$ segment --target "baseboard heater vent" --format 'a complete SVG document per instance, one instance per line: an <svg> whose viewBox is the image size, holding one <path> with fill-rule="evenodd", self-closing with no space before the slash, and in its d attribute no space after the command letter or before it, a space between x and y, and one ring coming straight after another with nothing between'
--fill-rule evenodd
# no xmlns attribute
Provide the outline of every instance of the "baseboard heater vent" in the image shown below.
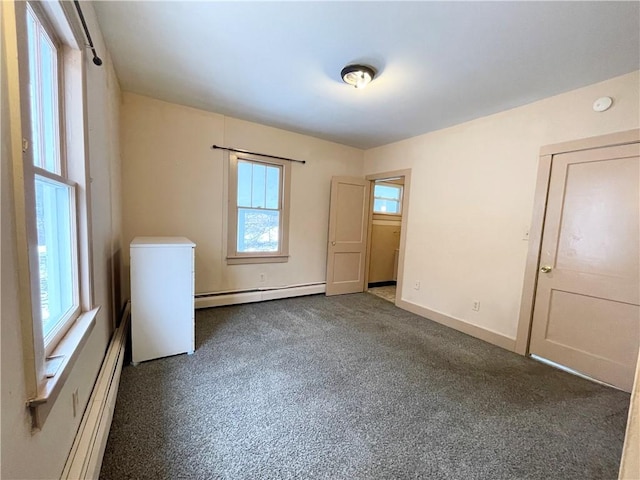
<svg viewBox="0 0 640 480"><path fill-rule="evenodd" d="M256 302L324 293L326 288L325 282L314 283L288 286L282 287L273 287L245 290L221 292L201 294L196 294L195 299L195 309Z"/></svg>
<svg viewBox="0 0 640 480"><path fill-rule="evenodd" d="M110 343L88 403L62 474L60 479L98 479L113 415L123 362L130 314L130 302L125 307L120 325L116 330Z"/></svg>

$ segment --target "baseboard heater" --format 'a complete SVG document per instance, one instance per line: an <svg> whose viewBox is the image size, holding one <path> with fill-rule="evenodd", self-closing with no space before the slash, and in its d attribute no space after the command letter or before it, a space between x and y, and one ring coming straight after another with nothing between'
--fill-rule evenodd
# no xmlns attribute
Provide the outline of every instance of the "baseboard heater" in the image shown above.
<svg viewBox="0 0 640 480"><path fill-rule="evenodd" d="M122 369L130 315L130 302L125 307L120 325L115 331L110 343L88 403L62 474L61 479L75 480L80 479L98 479L116 402L116 398Z"/></svg>
<svg viewBox="0 0 640 480"><path fill-rule="evenodd" d="M324 293L327 285L323 282L314 283L276 287L272 287L244 290L196 294L195 297L195 309L256 302Z"/></svg>

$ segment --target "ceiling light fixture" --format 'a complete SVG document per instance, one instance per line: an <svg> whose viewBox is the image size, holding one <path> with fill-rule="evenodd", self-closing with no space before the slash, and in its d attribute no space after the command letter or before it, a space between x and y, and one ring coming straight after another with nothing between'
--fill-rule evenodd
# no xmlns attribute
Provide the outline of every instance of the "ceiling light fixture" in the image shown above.
<svg viewBox="0 0 640 480"><path fill-rule="evenodd" d="M376 73L373 68L365 65L349 65L342 69L341 76L344 82L357 88L365 88L373 79Z"/></svg>

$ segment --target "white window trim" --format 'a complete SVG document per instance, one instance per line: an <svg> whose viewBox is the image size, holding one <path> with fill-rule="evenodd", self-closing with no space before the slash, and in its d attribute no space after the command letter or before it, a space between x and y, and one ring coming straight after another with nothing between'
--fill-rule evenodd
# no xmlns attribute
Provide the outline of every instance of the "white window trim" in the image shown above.
<svg viewBox="0 0 640 480"><path fill-rule="evenodd" d="M228 190L227 253L226 261L230 265L245 264L278 263L288 262L289 256L289 223L291 180L291 166L289 161L267 158L259 156L240 153L229 154ZM237 165L239 160L244 160L252 162L278 166L282 167L281 192L280 198L281 206L281 219L279 235L279 250L275 252L237 252L237 229L238 225L237 210Z"/></svg>
<svg viewBox="0 0 640 480"><path fill-rule="evenodd" d="M5 2L3 6L3 28L7 28L7 52L15 52L16 56L8 55L8 85L11 108L11 133L19 276L20 321L22 329L27 404L32 414L32 425L35 430L42 427L94 326L99 307L93 307L91 262L90 231L90 199L87 146L86 99L84 80L86 63L80 25L71 2L37 2L33 9L46 26L54 31L60 43L59 71L65 81L59 82L62 107L62 153L69 159L65 175L75 186L76 194L79 294L79 315L70 323L58 342L45 351L39 303L39 275L33 275L33 266L38 264L35 212L35 173L41 169L34 167L29 145L31 127L28 88L29 81L26 15L26 2ZM45 373L55 364L55 372L49 376Z"/></svg>
<svg viewBox="0 0 640 480"><path fill-rule="evenodd" d="M375 215L400 216L402 215L403 205L404 186L399 184L387 182L379 181L375 181L372 194L373 195L372 210ZM385 212L381 212L375 211L374 207L376 199L379 199L397 201L399 204L399 212L395 213ZM392 198L382 197L375 196L375 185L380 185L392 187L399 188L400 192L399 199L397 200Z"/></svg>

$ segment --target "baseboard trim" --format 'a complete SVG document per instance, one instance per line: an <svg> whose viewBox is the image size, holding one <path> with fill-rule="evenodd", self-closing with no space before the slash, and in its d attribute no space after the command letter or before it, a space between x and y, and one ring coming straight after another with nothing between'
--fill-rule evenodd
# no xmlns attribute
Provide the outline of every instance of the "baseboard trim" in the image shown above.
<svg viewBox="0 0 640 480"><path fill-rule="evenodd" d="M60 479L98 479L115 407L116 400L123 363L130 313L130 303L128 302L124 310L121 323L114 333L100 370L64 468Z"/></svg>
<svg viewBox="0 0 640 480"><path fill-rule="evenodd" d="M515 351L516 340L495 332L469 323L464 321L404 300L399 300L395 305L406 310L471 336L482 340L510 351Z"/></svg>
<svg viewBox="0 0 640 480"><path fill-rule="evenodd" d="M326 289L326 284L319 284L287 287L274 289L269 289L239 292L233 292L218 294L202 295L195 297L195 308L197 309L238 304L258 302L293 297L325 293Z"/></svg>

